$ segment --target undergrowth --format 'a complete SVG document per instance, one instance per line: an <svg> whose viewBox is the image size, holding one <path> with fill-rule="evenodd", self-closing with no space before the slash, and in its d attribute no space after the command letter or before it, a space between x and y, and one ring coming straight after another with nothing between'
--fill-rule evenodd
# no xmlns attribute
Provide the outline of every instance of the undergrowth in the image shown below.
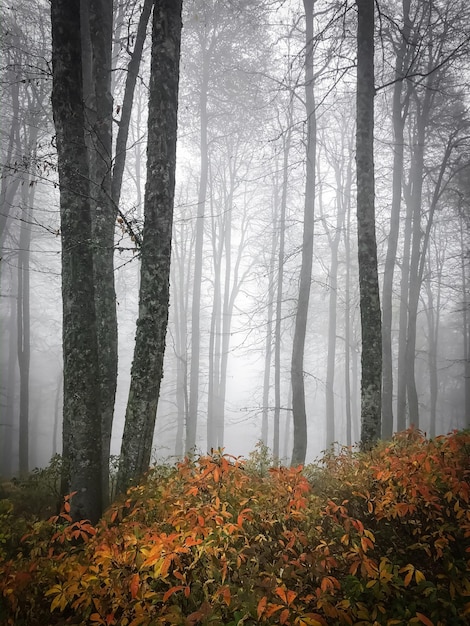
<svg viewBox="0 0 470 626"><path fill-rule="evenodd" d="M304 468L268 468L265 450L246 461L221 453L186 460L174 466L155 467L143 482L115 501L96 527L85 521L71 523L69 495L60 514L45 520L29 521L15 516L13 503L5 497L0 503L0 622L13 626L74 625L164 626L285 624L298 626L381 625L422 624L426 626L457 626L470 623L470 488L469 484L470 432L457 432L428 441L419 431L409 430L363 454L346 449L324 455L320 463Z"/></svg>

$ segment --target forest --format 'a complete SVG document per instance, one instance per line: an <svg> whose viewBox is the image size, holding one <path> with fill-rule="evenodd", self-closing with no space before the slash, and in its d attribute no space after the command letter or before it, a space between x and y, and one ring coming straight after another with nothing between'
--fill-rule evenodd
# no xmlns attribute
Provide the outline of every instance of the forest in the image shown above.
<svg viewBox="0 0 470 626"><path fill-rule="evenodd" d="M292 624L303 626L334 624L465 624L469 618L470 494L469 490L470 364L469 252L470 204L470 4L462 0L18 0L1 5L0 370L0 618L10 625L71 624Z"/></svg>

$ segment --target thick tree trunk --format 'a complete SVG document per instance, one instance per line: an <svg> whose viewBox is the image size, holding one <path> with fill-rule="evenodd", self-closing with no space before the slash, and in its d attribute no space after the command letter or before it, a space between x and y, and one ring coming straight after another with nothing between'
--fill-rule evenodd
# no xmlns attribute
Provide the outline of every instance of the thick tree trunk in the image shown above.
<svg viewBox="0 0 470 626"><path fill-rule="evenodd" d="M91 100L89 107L91 114L90 154L91 194L93 201L92 221L94 264L95 300L100 376L100 411L102 423L102 487L103 507L107 506L109 499L109 460L112 428L117 380L118 356L118 336L115 287L114 282L114 238L116 214L111 194L113 100L111 91L113 0L85 0L89 5L88 18L91 49Z"/></svg>
<svg viewBox="0 0 470 626"><path fill-rule="evenodd" d="M127 407L117 483L117 492L122 492L149 468L158 400L162 376L169 303L169 288L176 154L177 115L181 26L181 0L156 0L153 18L151 70L149 104L147 160L147 177L144 205L144 227L141 254L141 277L139 303L139 313L129 396Z"/></svg>
<svg viewBox="0 0 470 626"><path fill-rule="evenodd" d="M304 6L306 18L305 90L307 127L306 150L306 174L302 253L302 259L299 286L299 294L296 314L291 367L293 423L294 427L293 446L291 465L295 466L304 463L307 449L307 422L305 402L304 367L304 353L312 270L314 224L315 190L316 140L316 120L314 90L313 51L313 12L314 0L304 0Z"/></svg>
<svg viewBox="0 0 470 626"><path fill-rule="evenodd" d="M381 396L382 362L381 316L377 264L377 251L375 227L375 202L373 144L374 116L374 0L357 0L358 17L357 38L357 114L356 147L358 246L359 276L362 343L361 408L361 445L366 448L372 444L381 436Z"/></svg>
<svg viewBox="0 0 470 626"><path fill-rule="evenodd" d="M101 484L101 422L99 412L99 379L98 352L94 303L93 264L88 155L84 137L85 124L83 98L79 0L51 0L53 81L52 104L57 137L62 247L63 346L64 362L64 405L63 438L64 471L62 485L62 493L76 492L72 500L71 514L74 519L89 518L93 523L98 520L102 511Z"/></svg>

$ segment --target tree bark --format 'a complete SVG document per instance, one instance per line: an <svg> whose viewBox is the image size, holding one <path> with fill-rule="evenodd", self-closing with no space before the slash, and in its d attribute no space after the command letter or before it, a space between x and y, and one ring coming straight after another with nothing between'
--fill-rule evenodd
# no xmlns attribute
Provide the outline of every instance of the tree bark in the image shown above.
<svg viewBox="0 0 470 626"><path fill-rule="evenodd" d="M71 514L73 519L90 519L93 523L98 520L102 511L101 486L101 421L99 415L99 379L98 352L94 298L93 264L88 155L84 135L85 124L83 94L79 0L51 0L53 85L52 100L58 155L62 250L63 347L64 363L64 400L63 445L64 466L62 493L77 492L72 499Z"/></svg>
<svg viewBox="0 0 470 626"><path fill-rule="evenodd" d="M118 357L118 336L115 287L114 282L114 238L116 214L111 195L113 102L111 90L112 58L112 36L113 14L112 0L82 0L82 54L84 69L84 86L87 105L87 123L89 127L89 159L91 182L93 250L94 259L95 300L100 376L100 412L102 423L102 487L103 507L107 506L109 499L109 458L117 379Z"/></svg>
<svg viewBox="0 0 470 626"><path fill-rule="evenodd" d="M31 215L30 207L34 197L34 186L29 185L30 178L26 175L23 180L22 193L22 204L18 259L17 304L17 349L20 380L19 427L19 473L23 476L27 475L29 468L29 389L30 367L30 277L30 255L31 227L30 223Z"/></svg>
<svg viewBox="0 0 470 626"><path fill-rule="evenodd" d="M186 454L194 450L196 443L199 397L200 336L200 316L204 230L204 220L207 191L209 159L208 150L208 113L207 109L209 76L209 63L207 50L203 49L202 72L199 101L200 111L200 172L196 224L196 234L194 260L192 304L191 309L191 341L189 407L186 428L186 437L185 448Z"/></svg>
<svg viewBox="0 0 470 626"><path fill-rule="evenodd" d="M113 167L111 194L115 207L119 207L127 150L127 143L135 89L149 20L154 0L145 0L139 20L133 52L127 68L127 73L120 120L118 126L116 141L114 169Z"/></svg>
<svg viewBox="0 0 470 626"><path fill-rule="evenodd" d="M117 492L122 492L148 469L150 461L158 400L162 376L169 303L169 288L176 154L177 113L181 32L181 0L156 0L153 17L150 90L149 102L147 161L147 176L144 205L144 226L141 253L141 276L139 302L139 313L129 396L127 407L117 483Z"/></svg>
<svg viewBox="0 0 470 626"><path fill-rule="evenodd" d="M366 448L373 444L381 435L381 394L382 360L381 318L377 262L377 251L375 227L375 194L373 148L374 114L374 0L357 0L358 17L357 36L357 110L356 148L357 204L359 281L362 338L361 375L361 445Z"/></svg>
<svg viewBox="0 0 470 626"><path fill-rule="evenodd" d="M314 90L313 51L313 12L314 0L304 0L304 5L306 20L305 89L305 98L307 125L306 150L306 174L302 252L302 259L299 286L299 294L296 314L291 366L293 425L293 449L291 461L291 465L296 466L305 462L307 447L307 420L305 402L304 367L304 354L312 269L314 225L315 193L316 139L316 120Z"/></svg>
<svg viewBox="0 0 470 626"><path fill-rule="evenodd" d="M390 439L393 433L393 368L392 345L392 327L393 309L392 304L394 271L398 244L404 159L404 129L407 112L409 96L405 102L402 101L403 83L403 77L408 68L409 63L411 26L409 17L410 5L410 0L402 0L403 18L403 28L402 37L396 54L395 69L395 82L393 92L392 115L394 139L393 150L393 164L392 201L387 250L385 262L382 297L383 318L382 335L383 366L382 407L382 438Z"/></svg>

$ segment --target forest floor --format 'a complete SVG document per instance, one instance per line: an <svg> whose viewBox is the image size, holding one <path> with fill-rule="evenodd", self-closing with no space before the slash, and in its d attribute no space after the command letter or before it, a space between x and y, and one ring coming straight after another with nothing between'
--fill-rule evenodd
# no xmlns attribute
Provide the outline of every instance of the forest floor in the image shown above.
<svg viewBox="0 0 470 626"><path fill-rule="evenodd" d="M15 626L73 625L166 626L283 624L297 626L423 624L427 626L462 626L470 623L470 431L462 431L429 440L417 430L408 430L364 453L346 448L325 454L319 462L302 468L273 467L265 449L261 447L246 460L221 453L187 459L178 464L153 467L142 482L115 501L95 527L86 520L74 522L69 518L70 496L66 498L60 515L49 515L55 498L54 465L31 476L24 484L4 484L0 502L0 624Z"/></svg>

